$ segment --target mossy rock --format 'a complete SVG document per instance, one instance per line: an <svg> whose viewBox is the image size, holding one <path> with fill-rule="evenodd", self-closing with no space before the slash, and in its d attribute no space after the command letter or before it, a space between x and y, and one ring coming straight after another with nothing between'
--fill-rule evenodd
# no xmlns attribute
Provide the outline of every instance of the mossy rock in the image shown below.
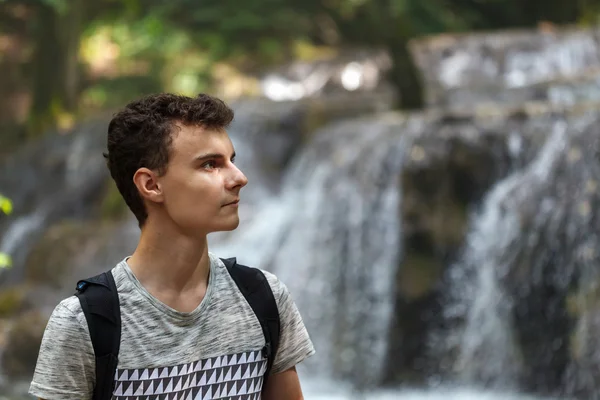
<svg viewBox="0 0 600 400"><path fill-rule="evenodd" d="M27 297L27 288L21 285L22 286L15 286L9 287L0 291L0 318L7 318L13 316L23 311L28 306Z"/></svg>
<svg viewBox="0 0 600 400"><path fill-rule="evenodd" d="M571 332L569 339L570 354L573 360L578 361L584 360L586 356L597 346L597 342L595 333L599 325L600 319L600 289L597 282L587 282L586 288L579 288L571 292L565 297L566 309L570 317L578 321L578 325Z"/></svg>
<svg viewBox="0 0 600 400"><path fill-rule="evenodd" d="M76 257L101 246L105 241L110 231L109 226L99 221L63 221L50 227L42 238L33 248L25 264L25 275L27 284L38 284L61 289L64 285L64 281L76 261Z"/></svg>
<svg viewBox="0 0 600 400"><path fill-rule="evenodd" d="M2 372L10 379L14 379L27 378L31 377L35 368L43 334L47 323L47 318L41 313L37 311L30 311L19 316L9 328L5 338L5 342L4 351L2 359Z"/></svg>
<svg viewBox="0 0 600 400"><path fill-rule="evenodd" d="M431 292L439 281L444 268L443 262L435 257L429 255L421 254L414 252L410 252L405 255L404 260L398 274L397 290L402 297L408 300L421 298Z"/></svg>
<svg viewBox="0 0 600 400"><path fill-rule="evenodd" d="M303 101L304 108L303 133L303 139L305 142L310 140L315 132L330 123L348 118L352 118L371 115L378 112L390 111L395 100L395 92L384 90L381 92L377 91L372 93L368 92L356 92L351 94L345 93L341 95L318 98L311 98Z"/></svg>

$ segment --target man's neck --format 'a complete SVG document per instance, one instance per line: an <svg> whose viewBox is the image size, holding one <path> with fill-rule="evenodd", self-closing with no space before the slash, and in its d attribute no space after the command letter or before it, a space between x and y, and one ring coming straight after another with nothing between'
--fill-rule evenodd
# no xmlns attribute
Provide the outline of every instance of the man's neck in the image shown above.
<svg viewBox="0 0 600 400"><path fill-rule="evenodd" d="M143 286L151 292L155 291L177 293L196 292L198 288L206 288L208 284L210 265L206 236L199 239L187 237L169 228L168 224L164 224L159 227L153 226L149 220L142 230L139 243L134 253L127 261L132 271Z"/></svg>

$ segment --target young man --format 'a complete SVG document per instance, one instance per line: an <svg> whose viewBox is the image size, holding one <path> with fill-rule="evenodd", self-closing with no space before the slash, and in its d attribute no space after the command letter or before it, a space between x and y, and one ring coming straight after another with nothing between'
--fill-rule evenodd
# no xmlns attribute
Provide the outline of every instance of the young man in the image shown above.
<svg viewBox="0 0 600 400"><path fill-rule="evenodd" d="M105 155L110 173L125 201L138 220L141 230L140 242L134 252L111 270L117 288L121 319L121 338L112 399L167 398L297 400L303 398L295 366L315 352L301 317L285 285L272 274L263 271L273 292L280 318L280 336L278 349L265 389L257 376L265 370L265 356L261 353L265 340L260 323L221 259L208 252L207 235L212 232L233 230L239 225L238 208L241 190L247 183L247 179L234 163L235 152L226 130L233 117L233 111L220 100L207 95L192 98L169 94L160 94L143 98L128 105L111 120L108 129L108 151ZM79 299L74 296L62 301L55 309L47 325L30 391L36 397L50 400L91 399L95 385L96 363L88 326Z"/></svg>

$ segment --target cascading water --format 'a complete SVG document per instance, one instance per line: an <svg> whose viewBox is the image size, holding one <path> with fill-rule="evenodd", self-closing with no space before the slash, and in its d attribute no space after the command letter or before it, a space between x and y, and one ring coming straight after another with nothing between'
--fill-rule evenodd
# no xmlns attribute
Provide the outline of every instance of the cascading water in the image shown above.
<svg viewBox="0 0 600 400"><path fill-rule="evenodd" d="M523 194L522 190L535 191L535 185L547 184L553 166L564 151L566 144L566 128L564 123L557 123L551 136L537 157L527 169L516 173L498 183L485 200L480 214L475 218L471 232L467 236L464 256L450 271L452 286L450 290L456 300L446 307L446 319L465 318L465 325L451 336L445 338L444 343L452 347L456 345L458 354L452 372L462 381L502 389L510 388L517 389L520 370L520 354L515 347L514 330L511 312L513 299L505 293L498 277L508 272L513 262L511 249L521 238L519 215L509 211ZM526 179L531 185L522 185ZM549 206L542 203L541 207Z"/></svg>
<svg viewBox="0 0 600 400"><path fill-rule="evenodd" d="M599 398L600 390L594 379L599 359L590 335L596 325L597 248L600 244L596 233L598 200L597 181L600 176L600 165L597 158L598 116L595 111L571 117L553 117L550 124L552 131L535 160L526 168L498 182L486 197L481 210L474 216L462 258L450 268L448 284L450 288L445 317L453 328L433 334L434 358L444 358L439 350L444 347L452 362L445 368L446 381L485 387L528 391L567 398Z"/></svg>
<svg viewBox="0 0 600 400"><path fill-rule="evenodd" d="M44 212L41 210L30 213L31 214L17 218L7 229L0 244L0 253L6 254L10 256L12 265L22 266L30 248L28 244L32 242L31 238L35 236L36 232L40 231L44 225L46 217ZM9 283L7 278L5 275L5 283ZM23 270L20 268L15 271ZM15 275L13 278L18 279Z"/></svg>

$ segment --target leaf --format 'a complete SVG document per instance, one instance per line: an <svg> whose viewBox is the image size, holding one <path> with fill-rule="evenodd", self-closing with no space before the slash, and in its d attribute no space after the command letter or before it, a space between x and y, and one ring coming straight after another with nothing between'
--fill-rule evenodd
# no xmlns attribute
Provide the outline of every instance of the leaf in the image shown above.
<svg viewBox="0 0 600 400"><path fill-rule="evenodd" d="M407 0L392 0L390 3L390 10L391 14L394 18L398 18L403 16L408 10L409 12L409 5ZM425 0L420 0L423 1Z"/></svg>
<svg viewBox="0 0 600 400"><path fill-rule="evenodd" d="M68 12L69 6L68 1L66 0L42 0L43 3L45 3L55 9L56 12L60 15L64 15Z"/></svg>
<svg viewBox="0 0 600 400"><path fill-rule="evenodd" d="M0 253L0 269L6 269L12 267L12 261L11 257L7 254L3 253Z"/></svg>
<svg viewBox="0 0 600 400"><path fill-rule="evenodd" d="M8 215L12 213L13 207L12 203L9 199L5 197L0 195L0 210L5 213L4 214Z"/></svg>

